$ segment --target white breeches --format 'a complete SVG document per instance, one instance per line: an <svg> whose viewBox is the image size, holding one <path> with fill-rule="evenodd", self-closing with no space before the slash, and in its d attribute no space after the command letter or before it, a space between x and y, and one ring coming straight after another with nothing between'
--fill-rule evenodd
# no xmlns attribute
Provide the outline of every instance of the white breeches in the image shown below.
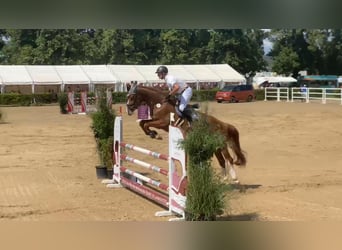
<svg viewBox="0 0 342 250"><path fill-rule="evenodd" d="M192 89L193 88L189 87L180 95L179 100L180 101L179 108L180 111L183 112L185 108L188 104L190 101L192 97Z"/></svg>

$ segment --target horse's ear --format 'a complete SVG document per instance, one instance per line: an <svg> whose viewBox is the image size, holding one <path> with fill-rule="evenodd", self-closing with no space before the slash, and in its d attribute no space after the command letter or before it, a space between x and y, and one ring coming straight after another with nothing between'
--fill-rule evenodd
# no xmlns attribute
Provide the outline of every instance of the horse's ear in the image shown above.
<svg viewBox="0 0 342 250"><path fill-rule="evenodd" d="M138 93L137 92L137 84L135 83L133 83L130 90L127 95L130 95Z"/></svg>

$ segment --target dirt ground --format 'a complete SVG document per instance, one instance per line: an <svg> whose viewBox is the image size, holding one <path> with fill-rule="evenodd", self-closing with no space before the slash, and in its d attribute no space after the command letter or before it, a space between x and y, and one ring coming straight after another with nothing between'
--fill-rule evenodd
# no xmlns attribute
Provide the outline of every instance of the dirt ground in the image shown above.
<svg viewBox="0 0 342 250"><path fill-rule="evenodd" d="M251 103L219 104L212 102L208 104L209 112L222 120L233 124L239 129L242 148L247 152L248 163L246 168L237 170L243 188L235 188L227 197L227 209L219 220L297 221L309 221L342 220L342 160L341 156L342 132L342 106L338 104L267 102L260 101ZM107 189L96 176L95 167L99 162L91 129L91 118L85 115L60 115L58 106L41 106L39 107L1 107L5 120L0 125L0 220L39 221L165 221L169 218L154 217L154 213L165 209L125 189ZM153 140L145 136L137 125L136 114L130 118L124 114L124 141L167 154L167 134L159 130L164 140ZM213 158L213 168L218 169L217 161ZM118 109L118 105L113 106Z"/></svg>

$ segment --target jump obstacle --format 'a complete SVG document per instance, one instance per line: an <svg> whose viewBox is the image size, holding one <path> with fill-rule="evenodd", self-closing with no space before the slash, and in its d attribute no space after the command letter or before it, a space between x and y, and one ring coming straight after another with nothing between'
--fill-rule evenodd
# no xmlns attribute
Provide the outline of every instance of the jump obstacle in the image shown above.
<svg viewBox="0 0 342 250"><path fill-rule="evenodd" d="M113 178L110 180L104 180L103 183L107 184L107 187L125 187L143 196L168 209L167 211L156 212L155 216L170 216L175 214L181 216L181 218L174 218L168 220L184 220L185 216L184 212L185 208L186 198L185 194L187 181L186 168L186 158L184 150L180 149L179 142L185 138L180 129L169 125L169 155L159 153L127 143L122 141L123 135L123 121L121 116L117 116L115 120L114 129L114 149L115 163L113 167ZM142 174L122 166L122 161L128 162L168 177L168 184L161 183L160 181L147 177ZM160 160L168 163L168 169L164 169L154 165L128 156L122 153L123 149L131 150Z"/></svg>
<svg viewBox="0 0 342 250"><path fill-rule="evenodd" d="M80 92L80 96L76 97L74 92L73 91L69 91L67 95L68 97L67 111L71 114L85 114L91 112L95 112L96 110L97 103L98 99L98 96L93 97L89 97L87 96L87 92L85 91ZM106 98L108 106L111 107L112 103L112 95L111 91L107 90L106 93Z"/></svg>

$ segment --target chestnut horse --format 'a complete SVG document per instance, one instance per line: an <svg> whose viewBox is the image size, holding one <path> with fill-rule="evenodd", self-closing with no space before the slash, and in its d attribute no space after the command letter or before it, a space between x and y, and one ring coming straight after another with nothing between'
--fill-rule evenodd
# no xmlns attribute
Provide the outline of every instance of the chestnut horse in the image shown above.
<svg viewBox="0 0 342 250"><path fill-rule="evenodd" d="M141 120L139 124L143 131L152 138L157 137L157 132L150 129L151 127L164 130L164 131L168 132L170 121L170 113L175 113L175 122L180 118L176 111L175 104L176 106L176 100L164 101L168 93L157 88L133 85L127 95L127 109L128 115L132 115L137 108L143 103L149 106L152 120ZM218 132L225 137L225 146L219 149L214 153L222 169L222 174L224 175L224 179L227 179L226 172L226 167L229 166L229 173L232 179L235 183L239 183L235 172L234 165L242 166L246 166L246 158L243 151L241 150L238 130L233 125L223 122L212 116L204 113L197 112L206 119L211 129ZM189 127L187 122L183 124L182 130L186 133ZM236 157L235 162L229 152L228 147L232 149Z"/></svg>

